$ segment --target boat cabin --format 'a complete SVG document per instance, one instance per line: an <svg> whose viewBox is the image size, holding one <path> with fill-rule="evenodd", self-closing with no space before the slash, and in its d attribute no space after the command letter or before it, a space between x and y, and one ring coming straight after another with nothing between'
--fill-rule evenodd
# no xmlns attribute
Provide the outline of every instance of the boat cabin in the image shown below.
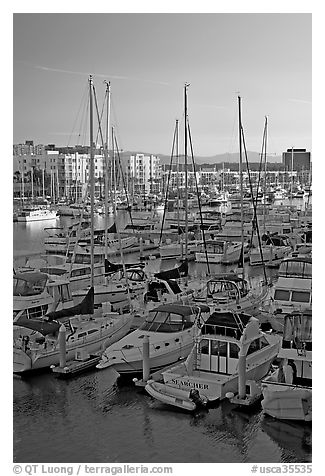
<svg viewBox="0 0 325 476"><path fill-rule="evenodd" d="M210 240L206 240L205 242L207 250L209 253L220 254L224 255L223 254L225 250L225 243L224 241L212 240L214 239Z"/></svg>
<svg viewBox="0 0 325 476"><path fill-rule="evenodd" d="M270 345L268 341L259 329L259 324L257 319L245 313L235 313L227 311L225 312L214 312L208 319L203 326L201 332L201 338L197 350L197 354L195 364L195 369L205 372L215 373L229 375L236 373L238 364L239 352L244 342L250 342L247 351L247 355L256 353Z"/></svg>
<svg viewBox="0 0 325 476"><path fill-rule="evenodd" d="M51 280L48 275L44 273L31 271L33 272L16 273L13 278L13 288L14 304L13 314L14 322L23 318L30 319L38 318L44 316L52 306L57 307L60 303L63 307L72 303L72 299L70 291L69 282L65 280Z"/></svg>
<svg viewBox="0 0 325 476"><path fill-rule="evenodd" d="M282 261L280 265L279 272L279 276L286 278L290 278L295 277L303 279L312 279L312 259L307 257L291 257L293 258L288 258Z"/></svg>
<svg viewBox="0 0 325 476"><path fill-rule="evenodd" d="M280 265L279 272L279 276L274 288L273 300L274 300L275 311L278 315L283 312L290 312L294 309L311 309L312 303L312 258L298 257L284 259Z"/></svg>
<svg viewBox="0 0 325 476"><path fill-rule="evenodd" d="M139 330L154 332L162 332L166 333L179 332L192 327L195 319L200 309L195 307L184 305L176 304L165 304L157 307L149 312L149 315L144 323L140 326Z"/></svg>

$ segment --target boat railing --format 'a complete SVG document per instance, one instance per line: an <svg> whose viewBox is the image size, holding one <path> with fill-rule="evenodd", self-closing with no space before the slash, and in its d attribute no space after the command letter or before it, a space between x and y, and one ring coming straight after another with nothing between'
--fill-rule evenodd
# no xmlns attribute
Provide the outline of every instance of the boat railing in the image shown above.
<svg viewBox="0 0 325 476"><path fill-rule="evenodd" d="M238 321L237 326L237 328L220 324L209 324L205 323L202 328L201 332L202 338L206 335L220 336L225 337L232 337L236 339L237 340L239 340L244 330L242 325L240 326Z"/></svg>

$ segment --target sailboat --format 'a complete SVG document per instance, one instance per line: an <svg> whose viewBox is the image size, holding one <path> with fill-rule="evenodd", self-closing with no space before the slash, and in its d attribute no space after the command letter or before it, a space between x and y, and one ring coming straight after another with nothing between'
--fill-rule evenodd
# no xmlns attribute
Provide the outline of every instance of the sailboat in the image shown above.
<svg viewBox="0 0 325 476"><path fill-rule="evenodd" d="M133 316L129 314L122 315L108 311L106 307L95 311L94 306L94 213L91 213L91 286L84 300L78 305L59 311L51 312L37 318L27 319L23 316L14 323L13 356L14 360L13 371L20 374L43 368L60 363L60 334L64 333L64 339L66 350L66 358L71 360L77 352L101 353L107 347L120 339L128 333L132 324ZM94 211L94 163L93 140L93 113L92 109L93 95L93 83L91 75L89 81L90 136L90 182L91 210Z"/></svg>

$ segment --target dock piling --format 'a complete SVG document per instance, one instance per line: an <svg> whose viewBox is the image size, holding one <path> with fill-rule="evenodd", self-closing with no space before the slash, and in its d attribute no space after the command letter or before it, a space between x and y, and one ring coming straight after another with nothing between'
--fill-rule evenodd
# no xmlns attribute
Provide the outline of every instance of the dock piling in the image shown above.
<svg viewBox="0 0 325 476"><path fill-rule="evenodd" d="M59 358L60 356L59 364L61 368L65 367L66 365L66 328L63 323L60 327L59 332L58 340L59 346Z"/></svg>

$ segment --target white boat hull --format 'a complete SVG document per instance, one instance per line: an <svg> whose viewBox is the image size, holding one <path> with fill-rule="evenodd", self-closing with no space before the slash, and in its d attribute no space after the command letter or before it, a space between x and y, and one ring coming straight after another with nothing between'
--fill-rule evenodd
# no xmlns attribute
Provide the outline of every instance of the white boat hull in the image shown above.
<svg viewBox="0 0 325 476"><path fill-rule="evenodd" d="M112 325L106 328L97 339L92 338L88 340L81 341L77 341L72 345L67 345L66 356L67 361L74 358L76 350L82 349L89 353L101 352L101 351L119 340L129 332L132 322L132 318L128 316L128 317L121 318ZM29 355L21 349L14 347L13 352L13 373L22 373L30 371L49 367L52 365L58 365L60 358L58 347L50 351L42 350L40 348L34 351L32 350Z"/></svg>
<svg viewBox="0 0 325 476"><path fill-rule="evenodd" d="M190 375L186 373L185 364L180 364L167 372L163 373L163 378L165 384L185 390L188 390L193 388L198 390L201 395L206 397L210 401L225 399L228 392L231 392L235 394L238 392L238 374L231 375L213 374L205 372L201 372L196 370ZM262 379L269 371L271 363L274 358L273 354L267 360L251 368L246 370L246 380L253 380L257 381Z"/></svg>
<svg viewBox="0 0 325 476"><path fill-rule="evenodd" d="M38 215L22 216L18 215L17 217L17 221L19 222L30 223L28 222L42 221L53 220L57 218L56 212L54 211L55 212L51 212Z"/></svg>
<svg viewBox="0 0 325 476"><path fill-rule="evenodd" d="M94 304L99 305L106 302L110 302L113 305L124 302L128 301L128 292L125 284L109 284L107 285L103 284L99 284L94 286ZM129 291L131 298L144 293L146 285L146 283L134 283L130 282L129 285L130 290ZM72 292L73 299L76 304L80 303L85 297L90 289L78 289Z"/></svg>
<svg viewBox="0 0 325 476"><path fill-rule="evenodd" d="M142 342L139 338L140 335L148 335L150 343L150 371L157 370L177 362L181 359L186 358L192 349L194 342L194 333L193 328L184 331L170 334L160 333L152 333L139 330L135 331L106 352L106 359L102 359L97 367L102 369L108 367L113 367L119 374L132 374L142 372L143 367ZM124 346L132 346L128 349Z"/></svg>
<svg viewBox="0 0 325 476"><path fill-rule="evenodd" d="M263 412L277 419L284 420L307 421L312 421L312 390L309 388L296 387L291 385L279 384L273 384L269 383L267 384L263 384L263 399L261 403L262 404Z"/></svg>
<svg viewBox="0 0 325 476"><path fill-rule="evenodd" d="M262 265L262 256L263 256L263 263L269 263L269 262L281 260L287 256L293 249L289 246L282 246L280 247L262 247L262 254L261 256L260 250L256 249L257 250L251 250L250 255L250 266L258 265Z"/></svg>

